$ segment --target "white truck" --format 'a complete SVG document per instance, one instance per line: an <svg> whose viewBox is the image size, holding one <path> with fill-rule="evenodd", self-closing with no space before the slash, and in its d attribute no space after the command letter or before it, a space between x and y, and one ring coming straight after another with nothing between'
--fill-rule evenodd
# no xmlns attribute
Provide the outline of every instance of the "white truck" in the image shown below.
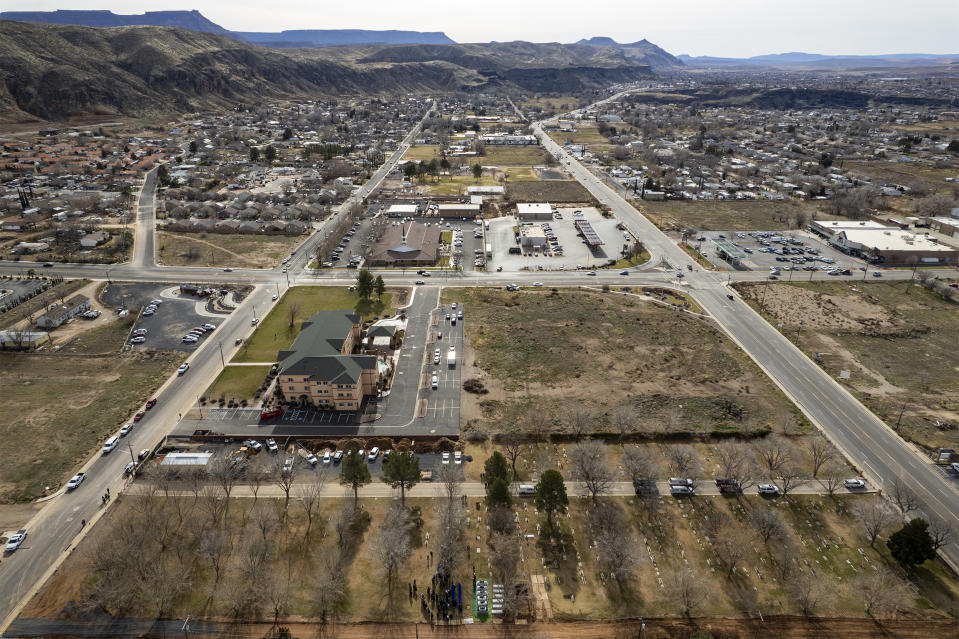
<svg viewBox="0 0 959 639"><path fill-rule="evenodd" d="M456 355L455 348L451 347L448 352L447 359L448 366L451 368L455 367Z"/></svg>

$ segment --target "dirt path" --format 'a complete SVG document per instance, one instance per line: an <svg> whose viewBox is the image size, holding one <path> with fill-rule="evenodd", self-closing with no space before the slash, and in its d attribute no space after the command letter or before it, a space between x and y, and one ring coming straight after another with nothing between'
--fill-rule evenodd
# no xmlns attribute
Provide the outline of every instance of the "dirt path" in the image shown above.
<svg viewBox="0 0 959 639"><path fill-rule="evenodd" d="M198 238L191 237L189 238L180 238L186 241L200 243L208 246L216 250L218 250L228 254L238 259L247 259L246 256L241 255L227 249L221 246L217 245L205 240Z"/></svg>
<svg viewBox="0 0 959 639"><path fill-rule="evenodd" d="M498 623L489 623L430 628L429 624L349 624L281 623L295 637L335 637L339 639L365 639L376 636L387 636L393 639L423 639L456 637L462 639L584 639L631 639L639 637L646 639L688 638L698 632L699 636L732 639L774 638L781 639L822 639L826 637L842 637L846 639L925 639L931 637L946 639L959 637L959 631L953 621L906 620L876 621L869 619L808 618L786 616L756 619L715 618L677 619L646 619L644 629L638 620L611 622L563 622L503 625ZM26 637L54 634L60 637L158 637L178 635L182 630L183 620L155 622L149 620L108 618L82 621L20 618L10 627L10 636ZM268 624L237 624L196 621L191 620L189 636L194 637L262 638L274 629Z"/></svg>

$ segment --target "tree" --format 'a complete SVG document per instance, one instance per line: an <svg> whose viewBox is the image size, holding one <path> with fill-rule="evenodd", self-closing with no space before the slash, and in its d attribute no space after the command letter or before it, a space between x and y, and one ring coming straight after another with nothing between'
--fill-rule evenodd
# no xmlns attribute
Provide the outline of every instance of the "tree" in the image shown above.
<svg viewBox="0 0 959 639"><path fill-rule="evenodd" d="M259 148L254 146L255 147L250 147L250 152L249 156L250 162L258 162L260 158L260 153Z"/></svg>
<svg viewBox="0 0 959 639"><path fill-rule="evenodd" d="M948 522L938 517L931 517L929 521L929 533L933 542L933 549L937 551L942 547L952 542L955 535L955 528Z"/></svg>
<svg viewBox="0 0 959 639"><path fill-rule="evenodd" d="M821 471L821 475L818 479L824 490L832 497L842 484L843 480L844 467L839 462L832 460L826 464Z"/></svg>
<svg viewBox="0 0 959 639"><path fill-rule="evenodd" d="M553 531L553 514L565 512L568 502L567 492L562 476L558 471L550 469L543 472L536 486L535 505L538 510L545 512L549 529Z"/></svg>
<svg viewBox="0 0 959 639"><path fill-rule="evenodd" d="M292 129L290 127L286 127L288 128L285 128L282 135L282 140L287 141L291 139L293 135Z"/></svg>
<svg viewBox="0 0 959 639"><path fill-rule="evenodd" d="M686 616L690 617L693 610L699 607L705 600L708 593L703 576L691 566L687 565L673 570L668 570L665 581L667 592L680 603Z"/></svg>
<svg viewBox="0 0 959 639"><path fill-rule="evenodd" d="M509 485L502 477L498 477L488 484L487 493L487 504L491 510L497 506L509 508L512 504L512 497L509 491Z"/></svg>
<svg viewBox="0 0 959 639"><path fill-rule="evenodd" d="M347 451L343 458L340 479L341 484L350 486L354 494L354 509L358 502L358 488L371 482L371 477L366 460L355 450L352 449Z"/></svg>
<svg viewBox="0 0 959 639"><path fill-rule="evenodd" d="M714 537L714 542L713 546L720 560L727 568L727 578L731 578L737 567L749 551L749 544L744 542L742 530L729 520L718 529Z"/></svg>
<svg viewBox="0 0 959 639"><path fill-rule="evenodd" d="M488 486L496 479L501 479L508 484L512 481L512 476L507 459L498 451L494 451L484 464L484 480Z"/></svg>
<svg viewBox="0 0 959 639"><path fill-rule="evenodd" d="M813 613L820 599L823 595L824 591L821 580L815 577L809 572L792 572L787 581L787 591L798 606L803 615L809 616Z"/></svg>
<svg viewBox="0 0 959 639"><path fill-rule="evenodd" d="M446 498L448 503L452 503L459 493L459 486L462 480L462 474L457 466L450 464L440 466L437 476L444 490Z"/></svg>
<svg viewBox="0 0 959 639"><path fill-rule="evenodd" d="M740 491L744 491L754 483L756 472L756 463L748 448L740 443L731 441L726 441L719 444L716 448L718 461L723 477L737 481Z"/></svg>
<svg viewBox="0 0 959 639"><path fill-rule="evenodd" d="M919 502L915 493L906 484L901 478L896 477L890 486L889 495L905 517L910 512L918 508Z"/></svg>
<svg viewBox="0 0 959 639"><path fill-rule="evenodd" d="M314 520L319 513L320 502L322 490L325 480L325 475L320 474L317 481L312 481L299 486L297 492L299 499L303 506L304 513L307 519L307 525L304 535L305 547L309 549L309 545L310 537Z"/></svg>
<svg viewBox="0 0 959 639"><path fill-rule="evenodd" d="M699 460L698 455L692 447L687 445L678 445L670 448L668 453L669 465L669 470L676 476L683 478L687 478L698 473Z"/></svg>
<svg viewBox="0 0 959 639"><path fill-rule="evenodd" d="M769 478L772 478L779 474L780 470L792 460L791 448L787 441L783 438L770 436L763 441L759 447L759 458L764 470Z"/></svg>
<svg viewBox="0 0 959 639"><path fill-rule="evenodd" d="M264 152L264 157L267 163L271 164L277 158L277 153L276 149L272 145L268 145Z"/></svg>
<svg viewBox="0 0 959 639"><path fill-rule="evenodd" d="M291 301L288 306L288 312L289 316L288 327L292 329L295 325L296 318L299 311L299 302Z"/></svg>
<svg viewBox="0 0 959 639"><path fill-rule="evenodd" d="M609 462L606 457L605 445L597 440L588 440L574 444L570 454L571 470L574 478L584 483L586 489L595 505L598 495L607 493L613 481L613 477Z"/></svg>
<svg viewBox="0 0 959 639"><path fill-rule="evenodd" d="M296 468L294 463L288 470L285 466L283 456L277 456L273 470L273 481L283 492L285 497L283 509L283 513L284 521L286 515L292 489L295 483L296 475Z"/></svg>
<svg viewBox="0 0 959 639"><path fill-rule="evenodd" d="M400 487L401 492L401 504L405 507L405 492L419 482L421 474L418 457L410 451L400 451L392 454L383 465L383 475L382 480L394 488Z"/></svg>
<svg viewBox="0 0 959 639"><path fill-rule="evenodd" d="M478 181L481 176L483 171L482 167L479 163L475 163L472 168L472 172L474 179Z"/></svg>
<svg viewBox="0 0 959 639"><path fill-rule="evenodd" d="M749 515L749 519L752 524L762 539L764 543L768 544L769 540L774 537L779 537L784 533L785 527L782 518L778 512L768 507L756 507Z"/></svg>
<svg viewBox="0 0 959 639"><path fill-rule="evenodd" d="M928 531L929 525L924 519L914 518L907 523L899 530L890 535L887 543L891 556L901 563L908 565L917 565L927 560L935 558L936 554L933 540Z"/></svg>
<svg viewBox="0 0 959 639"><path fill-rule="evenodd" d="M521 556L520 538L516 535L492 534L489 541L493 577L496 583L504 584L503 603L503 619L512 619L517 612L518 597L516 585L518 567Z"/></svg>
<svg viewBox="0 0 959 639"><path fill-rule="evenodd" d="M640 563L640 555L636 552L637 544L631 532L631 527L620 507L614 503L605 501L598 504L587 513L587 523L597 555L597 567L604 573L617 580L629 580Z"/></svg>
<svg viewBox="0 0 959 639"><path fill-rule="evenodd" d="M518 477L516 465L519 457L523 449L524 437L517 429L515 422L512 426L508 426L506 431L501 436L499 440L510 463L511 475L514 478Z"/></svg>
<svg viewBox="0 0 959 639"><path fill-rule="evenodd" d="M366 269L362 269L357 273L356 284L357 293L362 300L369 300L375 289L375 281L374 277L370 271Z"/></svg>
<svg viewBox="0 0 959 639"><path fill-rule="evenodd" d="M880 499L874 499L858 503L852 509L853 517L859 522L866 536L870 542L870 546L874 547L875 541L892 521L891 514L884 504Z"/></svg>
<svg viewBox="0 0 959 639"><path fill-rule="evenodd" d="M660 471L658 457L651 448L647 446L641 447L632 447L624 449L623 463L630 477L633 482L649 480L659 476Z"/></svg>
<svg viewBox="0 0 959 639"><path fill-rule="evenodd" d="M380 274L375 277L374 289L378 300L381 300L383 295L386 291L386 286L383 278Z"/></svg>
<svg viewBox="0 0 959 639"><path fill-rule="evenodd" d="M619 435L619 442L622 446L625 436L631 432L635 425L637 418L636 410L630 404L624 404L617 407L612 413L610 417L613 426Z"/></svg>
<svg viewBox="0 0 959 639"><path fill-rule="evenodd" d="M811 442L810 449L812 464L813 477L817 478L819 472L826 462L832 459L832 449L830 444L822 434L816 434Z"/></svg>
<svg viewBox="0 0 959 639"><path fill-rule="evenodd" d="M198 148L195 140L194 140L190 142L189 147L189 152L192 153L196 153Z"/></svg>
<svg viewBox="0 0 959 639"><path fill-rule="evenodd" d="M791 461L782 465L778 470L774 477L783 497L786 497L792 489L794 489L800 480L800 473L797 466Z"/></svg>
<svg viewBox="0 0 959 639"><path fill-rule="evenodd" d="M409 512L404 506L394 504L390 509L379 529L377 537L373 541L373 555L378 559L377 564L381 569L386 582L388 596L392 597L398 574L399 568L409 557L412 551L410 540L410 532L411 524Z"/></svg>
<svg viewBox="0 0 959 639"><path fill-rule="evenodd" d="M903 594L895 577L885 566L881 565L875 570L871 571L867 570L860 573L859 578L855 580L855 590L865 606L865 612L870 616L874 616L887 610L896 607L898 601Z"/></svg>

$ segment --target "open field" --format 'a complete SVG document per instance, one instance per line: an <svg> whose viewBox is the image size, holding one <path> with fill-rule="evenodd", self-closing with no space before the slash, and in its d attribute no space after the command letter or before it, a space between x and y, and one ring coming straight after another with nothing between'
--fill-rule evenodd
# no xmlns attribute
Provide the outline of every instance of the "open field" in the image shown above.
<svg viewBox="0 0 959 639"><path fill-rule="evenodd" d="M26 501L46 494L45 487L59 488L105 437L113 433L151 394L182 361L184 353L141 351L118 354L130 326L120 319L88 331L55 353L32 354L0 353L0 367L4 372L4 401L0 403L0 453L5 461L0 467L0 501Z"/></svg>
<svg viewBox="0 0 959 639"><path fill-rule="evenodd" d="M459 195L465 193L468 186L494 186L498 185L498 181L494 175L484 173L479 179L475 179L472 175L466 176L442 176L435 180L429 179L424 183L428 186L430 194L439 195Z"/></svg>
<svg viewBox="0 0 959 639"><path fill-rule="evenodd" d="M895 162L884 160L852 161L844 163L844 167L848 170L851 175L858 175L891 183L909 186L916 181L921 183L932 192L952 193L956 185L945 182L943 178L956 176L956 169L954 165L950 168L936 168L924 162Z"/></svg>
<svg viewBox="0 0 959 639"><path fill-rule="evenodd" d="M759 200L755 201L689 200L668 200L664 201L637 201L633 204L660 228L670 230L692 229L699 230L777 230L796 229L802 220L821 219L833 219L833 217L821 211L819 203L811 202Z"/></svg>
<svg viewBox="0 0 959 639"><path fill-rule="evenodd" d="M530 98L517 103L521 110L526 110L537 107L547 111L558 113L564 113L575 109L579 106L580 100L574 96L562 96L552 97L538 96L540 97Z"/></svg>
<svg viewBox="0 0 959 639"><path fill-rule="evenodd" d="M416 145L409 148L403 156L403 159L426 162L428 163L432 158L440 159L441 145Z"/></svg>
<svg viewBox="0 0 959 639"><path fill-rule="evenodd" d="M364 320L392 314L395 309L394 303L403 304L409 293L408 289L388 291L380 301L374 297L368 301L361 300L355 292L349 291L347 287L292 287L286 291L268 315L262 318L252 337L248 338L231 361L236 362L275 362L278 351L289 347L299 333L303 322L316 312L345 309L360 314Z"/></svg>
<svg viewBox="0 0 959 639"><path fill-rule="evenodd" d="M208 401L215 401L222 397L227 401L235 400L239 402L243 400L252 400L255 392L263 383L270 370L270 366L249 366L227 365L217 377L204 394Z"/></svg>
<svg viewBox="0 0 959 639"><path fill-rule="evenodd" d="M504 170L504 175L507 181L517 181L521 182L526 181L538 181L539 177L534 169L527 167L512 167Z"/></svg>
<svg viewBox="0 0 959 639"><path fill-rule="evenodd" d="M594 202L594 198L590 194L579 182L571 180L543 180L539 181L512 181L507 184L507 194L510 199L517 202L534 201L557 203L563 203L567 202L578 203Z"/></svg>
<svg viewBox="0 0 959 639"><path fill-rule="evenodd" d="M496 166L500 167L519 166L533 166L545 164L546 151L540 146L515 146L485 145L485 155L475 159L484 166Z"/></svg>
<svg viewBox="0 0 959 639"><path fill-rule="evenodd" d="M549 135L557 144L564 145L568 142L574 144L585 144L589 145L598 144L609 144L609 139L600 134L596 125L585 124L581 122L576 124L577 130L572 132L556 131L550 131Z"/></svg>
<svg viewBox="0 0 959 639"><path fill-rule="evenodd" d="M837 380L841 369L851 371L851 380L840 382L849 388L886 423L897 427L902 436L927 448L959 446L959 352L956 348L956 336L959 332L959 308L918 284L871 282L828 282L739 286L744 298L773 323L782 323L784 333L812 358L819 352L819 364Z"/></svg>
<svg viewBox="0 0 959 639"><path fill-rule="evenodd" d="M271 268L276 266L307 236L229 234L205 233L157 232L157 259L163 264L170 266L199 266L247 268Z"/></svg>
<svg viewBox="0 0 959 639"><path fill-rule="evenodd" d="M570 290L531 290L515 293L490 289L444 290L444 301L465 302L467 342L463 379L478 378L490 391L485 395L463 394L463 420L474 419L495 431L518 422L520 427L556 433L571 430L571 416L587 410L590 432L610 432L610 416L619 406L628 405L644 418L635 428L641 433L717 433L750 432L765 429L777 415L795 413L791 404L743 353L716 330L697 317L629 296ZM526 424L535 416L536 424Z"/></svg>

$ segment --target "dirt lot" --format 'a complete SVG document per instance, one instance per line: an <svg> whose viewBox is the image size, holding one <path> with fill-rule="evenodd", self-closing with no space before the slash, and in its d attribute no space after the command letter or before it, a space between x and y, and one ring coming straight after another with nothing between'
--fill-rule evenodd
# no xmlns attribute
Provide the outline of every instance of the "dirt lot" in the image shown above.
<svg viewBox="0 0 959 639"><path fill-rule="evenodd" d="M778 414L795 412L788 401L745 355L716 330L697 317L628 296L569 290L528 290L516 293L490 289L445 290L444 302L462 301L470 311L463 379L478 378L489 391L484 395L463 393L463 421L475 420L495 429L512 422L525 422L535 413L538 428L553 432L569 429L568 417L585 406L591 413L592 431L608 431L610 414L618 405L629 404L642 416L641 432L733 432L763 428Z"/></svg>
<svg viewBox="0 0 959 639"><path fill-rule="evenodd" d="M918 182L931 192L953 193L955 185L943 181L947 177L956 177L956 168L954 164L951 168L936 168L924 162L896 162L881 160L869 161L847 162L845 168L853 175L858 175L891 183L909 186L914 182Z"/></svg>
<svg viewBox="0 0 959 639"><path fill-rule="evenodd" d="M668 200L635 202L636 206L660 228L670 230L686 229L731 231L744 230L784 230L796 228L802 219L829 219L833 217L822 212L818 203L812 202L757 200L749 201Z"/></svg>
<svg viewBox="0 0 959 639"><path fill-rule="evenodd" d="M507 191L509 198L516 202L533 201L548 201L554 203L566 202L587 203L595 201L589 193L579 182L571 180L543 180L541 181L513 181L508 184Z"/></svg>
<svg viewBox="0 0 959 639"><path fill-rule="evenodd" d="M891 283L871 281L847 283L834 282L758 285L744 285L739 288L744 296L773 323L782 323L784 332L812 358L818 353L820 364L838 380L839 370L851 371L851 380L843 381L867 406L890 425L900 422L899 431L906 438L928 448L942 446L959 447L959 351L955 348L959 325L959 308L922 287L904 282Z"/></svg>
<svg viewBox="0 0 959 639"><path fill-rule="evenodd" d="M57 353L0 353L0 367L4 372L4 401L0 403L0 455L5 461L0 467L0 502L27 501L56 490L100 442L134 412L181 362L183 354L166 352L142 352L118 354L129 327L121 320L115 320L90 330L65 345Z"/></svg>
<svg viewBox="0 0 959 639"><path fill-rule="evenodd" d="M212 233L182 233L158 232L157 254L158 263L170 266L228 266L236 268L271 268L276 266L307 236L222 234Z"/></svg>

